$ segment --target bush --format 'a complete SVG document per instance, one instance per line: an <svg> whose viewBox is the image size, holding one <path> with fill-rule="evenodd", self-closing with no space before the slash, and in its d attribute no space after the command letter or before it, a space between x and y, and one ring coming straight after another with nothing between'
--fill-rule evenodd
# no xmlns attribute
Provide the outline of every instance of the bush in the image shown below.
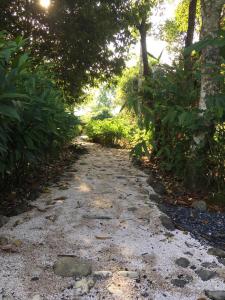
<svg viewBox="0 0 225 300"><path fill-rule="evenodd" d="M99 143L106 146L112 146L110 147L116 146L122 143L130 141L131 134L132 128L124 119L117 117L113 117L115 118L100 120L93 120L88 123L86 127L86 132L90 139L94 142Z"/></svg>
<svg viewBox="0 0 225 300"><path fill-rule="evenodd" d="M53 76L48 72L44 66L35 66L32 60L24 50L25 41L20 38L13 40L7 39L5 33L1 32L0 35L0 131L0 174L2 181L8 178L12 181L17 179L25 174L27 169L29 169L43 161L50 155L56 154L63 145L73 138L74 134L74 129L78 121L67 109L64 101L62 92L58 89L54 81L50 79Z"/></svg>
<svg viewBox="0 0 225 300"><path fill-rule="evenodd" d="M202 115L198 108L198 101L200 93L200 71L196 63L192 82L187 82L187 76L181 66L175 66L159 65L154 68L153 76L143 83L143 88L140 92L136 88L137 77L135 73L130 72L130 76L123 79L120 89L122 90L122 98L127 108L135 113L137 117L140 130L144 129L149 137L149 140L144 139L136 143L133 154L139 157L144 154L143 150L148 148L150 142L152 146L152 151L151 155L157 158L159 166L165 171L173 174L183 181L189 188L198 189L208 186L211 190L216 191L224 190L225 170L225 131L224 126L225 122L224 87L224 70L221 66L221 78L217 79L221 81L223 88L220 95L216 95L208 100L207 111ZM200 136L204 133L204 138L201 144L196 143L196 137Z"/></svg>

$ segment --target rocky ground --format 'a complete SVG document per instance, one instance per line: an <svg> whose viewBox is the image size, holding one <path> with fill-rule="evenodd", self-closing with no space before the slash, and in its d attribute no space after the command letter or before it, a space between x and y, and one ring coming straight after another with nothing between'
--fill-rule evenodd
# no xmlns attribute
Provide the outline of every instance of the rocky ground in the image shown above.
<svg viewBox="0 0 225 300"><path fill-rule="evenodd" d="M131 164L127 151L115 149L107 149L91 143L83 143L89 152L84 155L63 174L61 181L46 189L39 199L32 203L32 207L29 211L9 219L0 217L0 228L0 299L9 300L41 300L110 299L196 300L212 299L221 300L225 299L225 272L224 267L225 251L208 246L193 238L185 229L178 230L170 218L160 211L158 207L158 197L152 187L147 184L148 175L137 169ZM171 210L171 216L174 221L174 216Z"/></svg>

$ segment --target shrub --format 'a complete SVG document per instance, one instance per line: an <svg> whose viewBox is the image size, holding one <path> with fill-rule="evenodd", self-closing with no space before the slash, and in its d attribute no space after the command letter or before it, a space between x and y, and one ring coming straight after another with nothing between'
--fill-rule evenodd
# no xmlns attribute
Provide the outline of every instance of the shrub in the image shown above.
<svg viewBox="0 0 225 300"><path fill-rule="evenodd" d="M115 146L120 144L126 142L130 141L130 137L132 129L131 125L129 125L124 119L117 117L101 120L93 120L88 123L86 127L86 132L90 139L94 142L99 143L106 146Z"/></svg>
<svg viewBox="0 0 225 300"><path fill-rule="evenodd" d="M57 87L50 73L46 70L45 66L35 66L32 60L27 53L23 50L25 42L21 37L14 40L7 39L5 33L1 32L0 35L0 140L0 175L3 181L10 177L11 181L15 180L24 175L27 169L29 169L43 161L50 155L57 153L62 146L74 136L74 129L78 121L67 109L63 98L63 94Z"/></svg>

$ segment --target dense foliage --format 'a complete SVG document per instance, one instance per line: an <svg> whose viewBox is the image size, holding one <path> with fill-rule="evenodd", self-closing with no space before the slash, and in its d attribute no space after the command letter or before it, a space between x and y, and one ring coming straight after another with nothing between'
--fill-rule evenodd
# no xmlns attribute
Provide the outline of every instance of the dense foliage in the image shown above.
<svg viewBox="0 0 225 300"><path fill-rule="evenodd" d="M86 127L86 132L90 139L94 142L96 142L106 146L115 146L128 141L130 136L131 128L124 119L117 117L113 117L115 118L107 118L103 120L93 120L88 123Z"/></svg>
<svg viewBox="0 0 225 300"><path fill-rule="evenodd" d="M192 82L188 82L186 74L182 64L171 66L158 64L154 68L153 76L148 78L145 82L141 90L137 90L138 70L134 68L126 71L120 81L119 90L119 96L124 103L124 106L133 111L139 120L138 125L147 132L152 132L151 139L140 144L143 154L149 147L149 143L153 148L152 155L157 158L161 168L167 172L171 172L184 181L189 188L199 188L208 186L218 191L224 190L225 168L225 136L224 132L225 112L224 99L225 95L224 82L224 70L223 63L220 72L221 75L212 79L220 82L221 88L220 93L208 98L207 105L207 110L203 113L198 107L198 99L200 95L200 72L199 63L196 62L192 77ZM213 39L200 42L189 49L199 51L208 44L213 45L219 45L223 49L225 41L222 34L218 39ZM204 139L202 139L200 143L197 141L200 135L204 135Z"/></svg>
<svg viewBox="0 0 225 300"><path fill-rule="evenodd" d="M51 154L55 154L60 148L74 136L77 119L70 113L66 109L62 92L56 86L52 77L43 65L36 66L30 57L23 49L26 42L19 37L13 40L8 40L6 34L2 32L0 34L0 133L0 177L4 182L8 179L12 185L15 180L21 180L28 169L30 169L44 160Z"/></svg>

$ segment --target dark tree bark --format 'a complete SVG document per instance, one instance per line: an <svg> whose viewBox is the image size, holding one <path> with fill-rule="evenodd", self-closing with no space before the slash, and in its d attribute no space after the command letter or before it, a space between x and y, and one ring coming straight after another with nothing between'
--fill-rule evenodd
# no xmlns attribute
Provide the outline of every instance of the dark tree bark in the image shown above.
<svg viewBox="0 0 225 300"><path fill-rule="evenodd" d="M185 46L186 48L192 45L193 43L194 34L195 28L196 15L197 5L197 0L190 0L189 10L188 27L187 33L185 41Z"/></svg>
<svg viewBox="0 0 225 300"><path fill-rule="evenodd" d="M144 21L146 20L142 20L141 24L138 27L139 32L140 34L141 50L141 54L143 65L143 76L146 80L151 73L148 60L147 42L147 38L148 24Z"/></svg>
<svg viewBox="0 0 225 300"><path fill-rule="evenodd" d="M196 13L197 7L197 0L190 0L189 11L188 24L188 28L186 37L185 42L185 48L187 48L193 44L194 35L195 29ZM187 73L189 78L190 76L191 78L192 66L191 54L190 54L184 57L184 64L185 70Z"/></svg>

